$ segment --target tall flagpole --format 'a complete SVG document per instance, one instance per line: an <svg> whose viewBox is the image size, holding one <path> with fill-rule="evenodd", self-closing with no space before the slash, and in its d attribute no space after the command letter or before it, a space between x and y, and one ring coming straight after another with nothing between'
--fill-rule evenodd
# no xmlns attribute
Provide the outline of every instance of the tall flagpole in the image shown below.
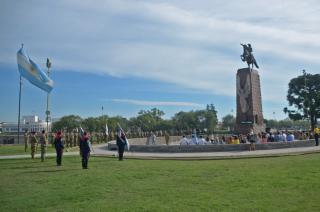
<svg viewBox="0 0 320 212"><path fill-rule="evenodd" d="M48 125L50 116L49 103L50 98L49 93L49 91L47 94L47 101L46 116L46 121L47 125L46 132L49 133L49 123ZM48 57L47 59L46 65L47 67L47 73L48 77L50 77L50 73L51 63Z"/></svg>
<svg viewBox="0 0 320 212"><path fill-rule="evenodd" d="M18 119L18 145L20 142L20 116L21 100L21 95L22 81L22 77L20 74L20 80L19 85L20 83L19 90L19 104Z"/></svg>

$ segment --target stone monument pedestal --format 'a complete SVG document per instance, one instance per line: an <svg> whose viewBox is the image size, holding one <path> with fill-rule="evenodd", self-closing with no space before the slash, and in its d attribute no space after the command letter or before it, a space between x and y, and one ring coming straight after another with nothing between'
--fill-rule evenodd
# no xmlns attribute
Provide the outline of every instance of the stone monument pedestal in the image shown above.
<svg viewBox="0 0 320 212"><path fill-rule="evenodd" d="M241 68L243 69L238 69L237 74L237 79L236 83L237 87L237 108L236 123L235 132L242 134L248 134L253 130L254 134L255 133L265 132L265 127L262 110L262 103L260 83L260 78L257 70L253 69L245 68Z"/></svg>

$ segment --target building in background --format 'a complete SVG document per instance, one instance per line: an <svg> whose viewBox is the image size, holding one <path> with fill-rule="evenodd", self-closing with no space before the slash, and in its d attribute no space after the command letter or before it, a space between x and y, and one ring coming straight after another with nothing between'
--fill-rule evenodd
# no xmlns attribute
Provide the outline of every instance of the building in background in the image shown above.
<svg viewBox="0 0 320 212"><path fill-rule="evenodd" d="M25 130L28 130L30 132L34 131L35 132L41 132L42 130L46 130L47 124L45 121L39 119L39 117L35 115L30 115L26 116L23 116L21 121L20 122L20 132L23 133L24 133ZM18 131L18 123L12 122L1 122L0 129L3 133L17 133ZM51 130L51 122L48 123L49 129L50 132Z"/></svg>

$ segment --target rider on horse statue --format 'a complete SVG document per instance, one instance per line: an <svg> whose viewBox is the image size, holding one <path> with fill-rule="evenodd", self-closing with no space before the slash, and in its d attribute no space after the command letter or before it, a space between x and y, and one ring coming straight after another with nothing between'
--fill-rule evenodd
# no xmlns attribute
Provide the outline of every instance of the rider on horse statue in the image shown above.
<svg viewBox="0 0 320 212"><path fill-rule="evenodd" d="M251 69L253 69L253 64L256 68L260 68L259 67L252 53L253 50L252 49L251 44L241 44L243 47L243 54L241 55L241 59L243 62L247 62L247 63L250 69L250 65L252 65Z"/></svg>

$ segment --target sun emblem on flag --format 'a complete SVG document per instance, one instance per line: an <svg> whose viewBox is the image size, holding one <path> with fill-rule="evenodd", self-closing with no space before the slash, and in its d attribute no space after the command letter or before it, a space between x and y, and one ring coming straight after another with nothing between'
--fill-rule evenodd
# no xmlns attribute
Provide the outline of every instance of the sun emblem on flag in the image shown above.
<svg viewBox="0 0 320 212"><path fill-rule="evenodd" d="M40 80L40 78L36 70L32 65L30 68L30 74L31 74L36 78L39 80Z"/></svg>

